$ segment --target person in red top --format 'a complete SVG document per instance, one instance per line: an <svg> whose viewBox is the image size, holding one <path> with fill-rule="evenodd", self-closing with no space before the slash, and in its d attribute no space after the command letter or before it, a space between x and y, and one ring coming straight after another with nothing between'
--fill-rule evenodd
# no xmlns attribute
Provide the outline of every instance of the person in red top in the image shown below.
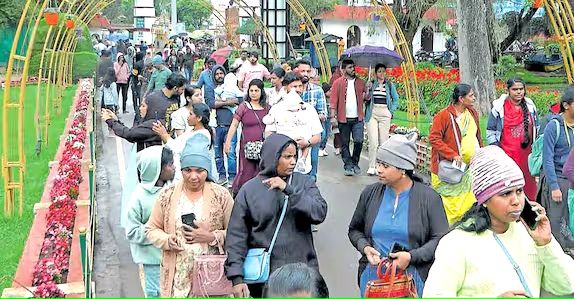
<svg viewBox="0 0 574 299"><path fill-rule="evenodd" d="M537 110L532 100L526 97L526 87L524 82L518 78L508 80L507 85L508 94L504 94L498 99L494 101L489 118L487 129L487 137L488 143L497 145L503 149L507 155L513 159L523 172L525 180L524 192L529 200L533 200L536 198L537 186L535 179L530 173L528 166L528 156L531 152L531 146L537 134L538 126L538 121Z"/></svg>
<svg viewBox="0 0 574 299"><path fill-rule="evenodd" d="M344 170L345 176L360 175L361 171L358 165L363 145L364 137L364 101L367 96L365 82L356 76L354 60L346 59L342 61L342 70L343 76L333 82L330 101L331 105L331 114L338 123L342 143L341 150L341 154L344 164ZM350 143L351 133L353 138L353 153L351 156L349 147Z"/></svg>

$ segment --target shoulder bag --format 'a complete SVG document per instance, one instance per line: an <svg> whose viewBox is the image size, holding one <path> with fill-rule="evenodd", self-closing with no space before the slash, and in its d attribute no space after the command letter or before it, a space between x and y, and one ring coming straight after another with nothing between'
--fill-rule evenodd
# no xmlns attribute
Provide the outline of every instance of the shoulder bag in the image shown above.
<svg viewBox="0 0 574 299"><path fill-rule="evenodd" d="M258 116L256 112L251 104L249 104L250 108L250 109L254 114L257 120L262 133L262 138L261 140L253 141L249 141L245 143L244 150L244 154L246 159L248 160L252 160L257 161L261 159L261 151L263 143L264 138L263 133L264 135L264 131L261 125L261 121ZM243 130L242 132L243 137L244 139ZM246 102L245 102L247 106L248 103Z"/></svg>
<svg viewBox="0 0 574 299"><path fill-rule="evenodd" d="M264 283L268 280L270 273L270 259L276 240L278 233L284 219L284 218L288 204L288 196L285 196L282 211L273 236L269 249L261 248L252 248L248 250L247 255L244 261L243 266L244 282L248 284ZM292 180L292 175L289 180L289 185Z"/></svg>
<svg viewBox="0 0 574 299"><path fill-rule="evenodd" d="M193 262L192 283L192 297L218 297L227 296L233 293L233 286L231 281L226 278L224 271L224 266L227 256L218 240L217 242L220 255L196 255Z"/></svg>
<svg viewBox="0 0 574 299"><path fill-rule="evenodd" d="M526 294L529 298L532 298L532 293L529 287L526 279L518 264L517 264L508 251L498 236L493 231L493 235L496 241L503 251L517 274Z"/></svg>
<svg viewBox="0 0 574 299"><path fill-rule="evenodd" d="M450 184L456 184L460 183L464 174L464 171L452 164L455 161L444 160L440 160L438 167L438 176L441 181ZM458 154L461 155L461 145L459 137L457 133L457 127L454 118L451 113L450 116L453 128L453 132L456 140L457 146Z"/></svg>
<svg viewBox="0 0 574 299"><path fill-rule="evenodd" d="M367 283L365 291L365 298L418 298L417 291L413 276L398 268L397 261L386 258L379 263L377 270L377 275L378 279L369 281ZM385 267L385 273L382 272L383 267Z"/></svg>

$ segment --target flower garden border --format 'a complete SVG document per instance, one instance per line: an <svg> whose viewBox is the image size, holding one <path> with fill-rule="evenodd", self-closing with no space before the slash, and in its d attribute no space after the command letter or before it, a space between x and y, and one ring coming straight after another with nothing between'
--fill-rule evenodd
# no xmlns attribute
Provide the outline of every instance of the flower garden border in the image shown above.
<svg viewBox="0 0 574 299"><path fill-rule="evenodd" d="M95 213L96 209L94 176L95 162L95 139L94 128L95 124L94 93L93 79L80 79L71 111L66 121L64 132L60 137L60 143L54 159L47 165L50 169L40 201L34 205L34 220L12 284L12 288L5 288L2 294L2 298L25 297L33 297L34 292L46 294L52 297L60 294L69 297L92 297L94 288L92 280L93 248L95 233ZM47 216L53 201L51 194L56 179L60 170L60 162L66 149L67 140L73 137L70 132L75 121L77 107L81 100L85 101L87 96L88 102L85 117L85 137L83 144L82 156L79 160L81 179L74 202L75 206L75 219L73 219L71 247L69 247L68 264L66 283L58 284L51 282L32 288L35 272L42 271L36 269L44 242L47 236L48 224ZM42 293L45 289L49 293Z"/></svg>

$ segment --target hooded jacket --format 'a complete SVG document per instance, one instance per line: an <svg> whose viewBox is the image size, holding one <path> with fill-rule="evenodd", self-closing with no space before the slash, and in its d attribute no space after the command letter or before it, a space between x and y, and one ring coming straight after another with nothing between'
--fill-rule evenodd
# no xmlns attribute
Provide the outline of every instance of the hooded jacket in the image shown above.
<svg viewBox="0 0 574 299"><path fill-rule="evenodd" d="M215 71L220 68L225 72L225 70L222 65L214 65L211 69L206 69L201 72L196 86L200 88L204 87L204 97L210 108L215 109L208 103L212 100L215 104L215 97L214 90L216 86L214 78Z"/></svg>
<svg viewBox="0 0 574 299"><path fill-rule="evenodd" d="M564 125L564 118L560 115L555 115L549 118L550 119L544 131L543 150L543 172L547 183L552 191L560 189L558 181L558 177L565 178L562 172L564 164L565 164L573 144L574 144L574 129ZM561 133L557 136L556 121L550 121L554 119L557 120L560 126L559 132Z"/></svg>
<svg viewBox="0 0 574 299"><path fill-rule="evenodd" d="M502 135L504 120L504 103L508 96L507 94L503 94L499 99L493 101L491 111L488 119L486 135L487 143L490 145L497 145L500 143ZM525 97L526 104L531 116L534 121L533 130L533 137L537 136L537 132L539 128L538 115L536 107L533 101L529 98ZM534 138L531 139L534 141Z"/></svg>
<svg viewBox="0 0 574 299"><path fill-rule="evenodd" d="M301 262L318 269L318 261L314 246L311 225L322 223L327 215L327 203L322 197L313 179L307 175L294 173L289 177L283 178L288 184L283 192L277 189L270 190L262 181L269 178L277 176L277 164L283 150L289 144L296 145L293 140L284 135L274 134L265 139L262 149L259 175L252 179L242 186L236 198L230 220L225 244L228 255L225 267L226 276L236 285L243 282L243 265L248 249L255 248L268 248L270 244L279 219L285 198L289 200L284 220L278 234L271 256L270 262L271 272L285 264Z"/></svg>
<svg viewBox="0 0 574 299"><path fill-rule="evenodd" d="M128 142L137 143L137 150L138 152L149 146L162 144L161 138L152 130L154 122L158 120L165 124L167 118L169 118L168 108L173 104L164 98L159 97L151 101L152 95L149 95L146 101L148 107L146 115L139 123L135 123L131 128L126 127L120 120L108 119L106 122L109 128L113 130L116 136L126 139Z"/></svg>
<svg viewBox="0 0 574 299"><path fill-rule="evenodd" d="M130 68L127 62L126 58L123 53L119 52L118 53L116 59L114 63L114 68L116 75L116 83L121 84L127 84L129 80L130 74ZM124 58L125 63L121 64L118 62L120 57L124 57Z"/></svg>
<svg viewBox="0 0 574 299"><path fill-rule="evenodd" d="M130 244L130 249L134 263L139 264L159 265L161 260L161 250L153 245L147 238L145 234L145 226L151 214L152 209L162 187L155 186L161 172L161 159L163 148L162 146L153 146L139 152L137 156L137 167L140 174L140 181L133 192L127 212L126 236Z"/></svg>

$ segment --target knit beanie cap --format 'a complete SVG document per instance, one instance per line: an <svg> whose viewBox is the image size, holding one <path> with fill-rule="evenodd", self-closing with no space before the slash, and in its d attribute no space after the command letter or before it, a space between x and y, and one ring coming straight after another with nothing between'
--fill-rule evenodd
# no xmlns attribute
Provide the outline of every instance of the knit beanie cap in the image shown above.
<svg viewBox="0 0 574 299"><path fill-rule="evenodd" d="M209 153L210 141L207 137L202 134L196 134L188 139L182 152L180 158L180 166L182 170L189 167L195 167L207 170L208 174L207 181L214 181L212 167L211 158Z"/></svg>
<svg viewBox="0 0 574 299"><path fill-rule="evenodd" d="M159 65L163 64L163 60L161 56L157 55L152 58L152 65Z"/></svg>
<svg viewBox="0 0 574 299"><path fill-rule="evenodd" d="M515 162L498 146L491 145L480 149L477 151L471 161L470 168L472 179L472 190L477 200L477 204L482 204L495 195L507 189L520 186L524 186L525 182L524 177L522 172Z"/></svg>
<svg viewBox="0 0 574 299"><path fill-rule="evenodd" d="M391 137L379 147L376 158L379 161L403 170L414 170L416 164L417 152L416 142L418 135L414 132L406 135L400 134L395 134Z"/></svg>

